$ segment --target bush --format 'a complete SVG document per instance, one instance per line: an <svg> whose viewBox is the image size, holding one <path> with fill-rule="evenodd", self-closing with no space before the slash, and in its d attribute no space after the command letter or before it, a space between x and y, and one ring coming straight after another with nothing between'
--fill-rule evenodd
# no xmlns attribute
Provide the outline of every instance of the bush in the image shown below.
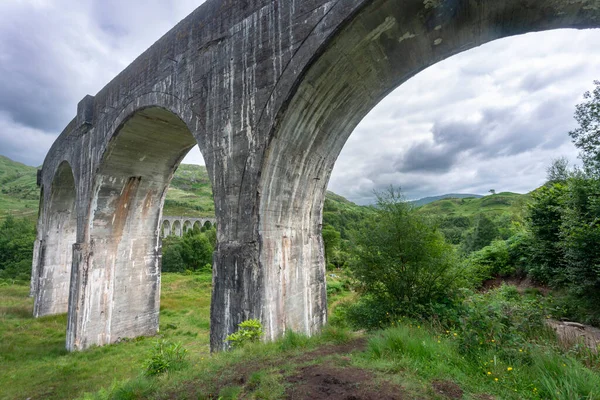
<svg viewBox="0 0 600 400"><path fill-rule="evenodd" d="M29 280L31 276L31 267L33 255L33 247L36 236L35 223L26 219L16 219L9 215L0 226L0 279L6 279Z"/></svg>
<svg viewBox="0 0 600 400"><path fill-rule="evenodd" d="M262 325L260 321L255 319L250 319L239 324L239 329L235 332L226 337L226 340L232 348L241 347L248 343L258 342L263 333Z"/></svg>
<svg viewBox="0 0 600 400"><path fill-rule="evenodd" d="M423 316L433 303L445 301L452 294L456 275L456 258L453 248L445 242L443 235L424 217L413 212L411 205L405 202L397 191L391 189L386 194L379 194L375 214L355 238L354 257L349 267L353 276L357 281L359 289L367 296L362 304L364 306L372 305L387 310L390 314L401 313L405 315ZM379 312L373 309L374 315L368 318L378 318ZM366 318L369 312L364 309Z"/></svg>
<svg viewBox="0 0 600 400"><path fill-rule="evenodd" d="M511 358L520 357L519 350L527 345L528 341L537 337L546 330L544 322L544 310L537 298L522 298L514 286L503 285L499 288L484 294L472 294L465 298L459 311L461 315L458 324L447 327L458 331L457 336L462 353L475 354L487 349L492 349L498 354Z"/></svg>
<svg viewBox="0 0 600 400"><path fill-rule="evenodd" d="M187 358L187 350L182 347L181 343L173 343L166 340L159 340L155 345L151 351L149 358L143 363L144 375L149 376L154 376L159 375L165 372L179 370L187 365L186 356Z"/></svg>

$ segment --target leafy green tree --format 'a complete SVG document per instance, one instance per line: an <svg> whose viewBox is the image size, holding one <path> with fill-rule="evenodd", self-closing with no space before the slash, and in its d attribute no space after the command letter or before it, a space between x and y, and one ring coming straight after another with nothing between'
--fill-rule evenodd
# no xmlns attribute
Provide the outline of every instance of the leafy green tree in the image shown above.
<svg viewBox="0 0 600 400"><path fill-rule="evenodd" d="M576 106L575 118L579 125L579 127L569 133L576 147L580 148L580 157L583 161L587 173L598 177L600 174L600 81L594 81L595 89L591 92L584 93L584 102Z"/></svg>
<svg viewBox="0 0 600 400"><path fill-rule="evenodd" d="M340 233L335 228L330 225L325 225L322 230L322 235L324 244L325 258L326 264L329 269L330 265L334 266L333 263L335 255L340 249L341 241L341 237Z"/></svg>
<svg viewBox="0 0 600 400"><path fill-rule="evenodd" d="M378 193L375 214L358 234L355 240L354 256L349 268L365 294L375 299L377 303L389 307L390 312L401 312L407 314L421 314L426 306L446 298L452 286L455 276L453 272L456 260L451 246L445 242L442 234L424 217L413 212L412 207L404 201L399 192L391 188L387 193Z"/></svg>
<svg viewBox="0 0 600 400"><path fill-rule="evenodd" d="M565 281L564 270L564 253L560 243L561 237L561 228L563 221L563 202L567 187L564 183L555 183L548 186L543 186L532 193L528 219L531 232L533 237L531 260L528 272L535 280L560 286Z"/></svg>
<svg viewBox="0 0 600 400"><path fill-rule="evenodd" d="M197 230L190 230L181 238L174 236L170 236L163 240L162 272L183 272L187 270L195 271L203 268L207 265L212 265L212 257L216 242L216 231L212 228L204 232Z"/></svg>
<svg viewBox="0 0 600 400"><path fill-rule="evenodd" d="M568 179L571 174L568 160L564 157L559 157L561 158L554 159L551 164L547 169L547 181L546 185L551 185L557 183L564 183Z"/></svg>
<svg viewBox="0 0 600 400"><path fill-rule="evenodd" d="M33 253L33 246L36 236L35 223L26 219L16 219L9 215L0 226L0 278L26 280L30 279Z"/></svg>
<svg viewBox="0 0 600 400"><path fill-rule="evenodd" d="M183 252L181 244L182 239L173 235L163 239L162 264L162 268L161 268L163 272L184 272L186 269L186 265L182 257L182 252Z"/></svg>
<svg viewBox="0 0 600 400"><path fill-rule="evenodd" d="M462 244L463 252L466 254L479 250L488 245L495 239L499 238L499 231L495 224L491 219L481 213L477 218L474 228L466 232Z"/></svg>

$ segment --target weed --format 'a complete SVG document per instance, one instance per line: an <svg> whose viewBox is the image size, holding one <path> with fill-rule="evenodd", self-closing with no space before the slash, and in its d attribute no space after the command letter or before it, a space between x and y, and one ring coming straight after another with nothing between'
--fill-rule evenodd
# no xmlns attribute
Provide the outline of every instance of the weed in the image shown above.
<svg viewBox="0 0 600 400"><path fill-rule="evenodd" d="M149 376L156 376L168 371L173 371L182 369L187 364L186 362L187 350L182 347L181 343L173 343L166 340L159 340L156 343L150 354L149 358L144 361L143 365L144 375Z"/></svg>
<svg viewBox="0 0 600 400"><path fill-rule="evenodd" d="M226 337L226 340L232 348L240 347L248 343L258 342L258 341L263 334L262 324L257 319L251 319L238 324L239 329L235 332Z"/></svg>

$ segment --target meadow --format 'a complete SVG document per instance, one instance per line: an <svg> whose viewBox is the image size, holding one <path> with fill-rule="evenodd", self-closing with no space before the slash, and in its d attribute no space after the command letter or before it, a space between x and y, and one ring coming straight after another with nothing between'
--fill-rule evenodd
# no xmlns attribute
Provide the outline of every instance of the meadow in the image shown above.
<svg viewBox="0 0 600 400"><path fill-rule="evenodd" d="M321 335L311 338L290 332L278 342L250 344L229 352L210 355L208 344L211 274L206 271L190 274L163 274L160 331L158 337L138 338L78 353L67 353L64 349L66 315L33 319L31 315L32 303L26 283L3 281L0 285L0 399L144 399L189 398L210 399L348 398L351 394L360 399L379 398L402 399L600 399L600 379L598 359L582 357L560 348L550 331L522 342L499 341L499 346L483 346L479 349L465 352L464 344L473 329L445 330L433 323L401 318L389 322L387 329L370 331L355 331L344 318L345 307L356 302L357 294L348 290L348 279L343 273L329 274L330 324ZM185 362L180 368L152 377L144 374L148 359L159 340L180 344L187 351ZM504 288L489 294L485 304L491 308L513 290Z"/></svg>

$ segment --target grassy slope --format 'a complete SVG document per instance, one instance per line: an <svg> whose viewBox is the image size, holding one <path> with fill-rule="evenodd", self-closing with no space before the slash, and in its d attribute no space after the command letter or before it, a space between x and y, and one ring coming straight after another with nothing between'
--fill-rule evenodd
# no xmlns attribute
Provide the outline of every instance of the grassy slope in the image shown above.
<svg viewBox="0 0 600 400"><path fill-rule="evenodd" d="M33 219L37 217L39 193L36 183L36 168L15 162L5 157L0 155L0 220L3 220L6 215L11 214L17 217L25 217Z"/></svg>
<svg viewBox="0 0 600 400"><path fill-rule="evenodd" d="M199 217L214 217L214 204L210 180L205 166L181 164L175 173L167 194L163 215ZM25 217L33 219L37 217L39 198L39 189L36 184L36 168L18 163L0 155L0 222L6 215L11 214L17 217ZM340 210L357 209L362 208L331 192L327 192L327 200L338 205Z"/></svg>
<svg viewBox="0 0 600 400"><path fill-rule="evenodd" d="M174 341L180 341L188 351L189 365L182 370L155 378L141 377L142 365L157 338L141 338L83 352L69 354L63 350L66 315L35 319L31 317L32 300L27 297L28 286L0 284L0 399L38 398L51 399L75 398L87 393L99 392L93 398L107 398L109 393L116 398L154 398L158 399L211 398L253 398L270 399L285 398L286 391L295 390L301 395L305 383L314 377L313 370L325 374L323 385L329 384L331 390L340 390L345 379L350 379L348 386L357 393L369 390L372 396L382 390L399 398L444 399L436 390L439 385L464 390L464 399L530 399L551 398L600 398L600 374L584 367L579 361L548 348L525 347L524 351L532 354L526 363L517 364L496 357L493 352L483 353L475 360L457 352L459 338L452 332L445 333L407 321L385 331L366 335L366 341L349 341L358 334L331 327L322 335L311 339L291 334L276 343L256 345L229 353L210 355L208 348L210 273L193 275L164 274L161 301L161 337ZM350 302L352 294L342 293ZM591 397L580 396L591 391ZM137 392L137 397L125 395Z"/></svg>
<svg viewBox="0 0 600 400"><path fill-rule="evenodd" d="M510 192L503 192L494 195L490 195L479 198L464 198L460 199L454 198L443 199L424 205L419 208L419 212L435 215L472 217L478 214L486 214L488 217L505 213L516 214L521 214L524 205L528 201L530 196L528 194L524 195Z"/></svg>

